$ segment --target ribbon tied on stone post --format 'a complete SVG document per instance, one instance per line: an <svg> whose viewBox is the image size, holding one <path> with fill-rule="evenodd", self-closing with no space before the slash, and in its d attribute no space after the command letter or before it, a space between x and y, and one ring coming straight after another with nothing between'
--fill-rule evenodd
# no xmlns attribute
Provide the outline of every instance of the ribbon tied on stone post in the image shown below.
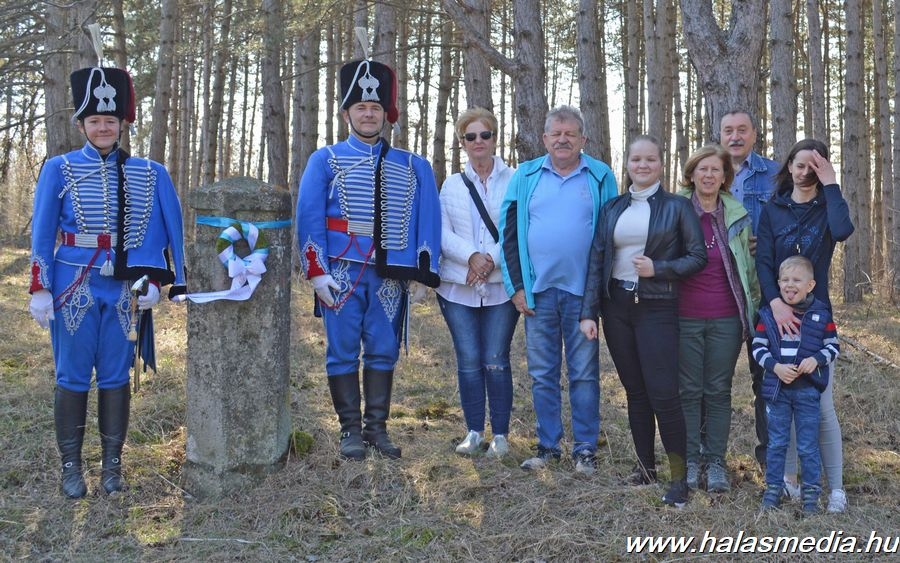
<svg viewBox="0 0 900 563"><path fill-rule="evenodd" d="M237 301L244 301L251 297L266 270L265 262L269 252L267 238L254 223L234 221L219 235L216 241L217 256L227 270L232 281L230 289L222 291L186 294L179 296L177 300L188 299L195 303L204 303L221 299ZM234 252L234 244L241 239L245 239L251 252L242 258Z"/></svg>

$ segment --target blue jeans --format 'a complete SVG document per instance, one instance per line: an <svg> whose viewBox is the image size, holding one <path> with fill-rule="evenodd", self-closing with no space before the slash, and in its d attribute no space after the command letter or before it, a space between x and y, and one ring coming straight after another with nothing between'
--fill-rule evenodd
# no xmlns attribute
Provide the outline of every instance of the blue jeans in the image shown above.
<svg viewBox="0 0 900 563"><path fill-rule="evenodd" d="M513 395L512 374L510 364L510 347L519 315L511 300L499 305L479 307L471 307L449 301L438 295L437 300L452 337L456 355L460 399L468 430L483 432L485 427L485 394L490 406L491 429L494 435L508 434Z"/></svg>
<svg viewBox="0 0 900 563"><path fill-rule="evenodd" d="M528 367L532 380L533 404L537 421L536 428L539 445L556 453L561 453L559 444L563 436L561 388L560 383L563 345L567 362L573 439L573 455L583 451L596 451L600 428L599 345L598 339L588 340L578 328L582 297L554 288L535 294L535 316L525 316L526 343Z"/></svg>
<svg viewBox="0 0 900 563"><path fill-rule="evenodd" d="M766 400L769 443L767 453L766 482L768 486L779 486L783 483L786 452L790 438L792 420L796 429L797 451L801 466L802 487L820 487L821 462L818 439L819 435L820 401L820 393L813 387L808 385L794 389L782 386L777 395L775 401Z"/></svg>

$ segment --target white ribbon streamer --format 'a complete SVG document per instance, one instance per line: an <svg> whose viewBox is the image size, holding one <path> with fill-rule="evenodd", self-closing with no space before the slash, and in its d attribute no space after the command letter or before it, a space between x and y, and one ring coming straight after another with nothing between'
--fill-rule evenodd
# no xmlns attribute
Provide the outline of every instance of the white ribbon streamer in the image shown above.
<svg viewBox="0 0 900 563"><path fill-rule="evenodd" d="M230 289L221 291L185 294L177 296L174 300L179 302L189 300L195 303L206 303L218 300L244 301L249 299L253 294L263 275L267 270L264 263L268 255L268 248L255 249L255 245L259 237L259 232L257 227L251 223L243 223L240 230L231 225L219 237L233 242L244 237L244 232L252 253L243 258L239 257L234 253L233 246L230 245L221 251L218 256L226 268L232 281Z"/></svg>

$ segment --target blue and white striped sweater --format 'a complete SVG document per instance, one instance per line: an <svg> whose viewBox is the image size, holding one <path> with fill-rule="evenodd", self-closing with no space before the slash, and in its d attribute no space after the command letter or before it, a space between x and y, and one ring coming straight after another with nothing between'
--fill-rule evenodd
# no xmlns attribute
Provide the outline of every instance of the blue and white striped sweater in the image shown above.
<svg viewBox="0 0 900 563"><path fill-rule="evenodd" d="M828 386L829 370L825 368L836 360L840 352L836 326L826 305L815 298L805 311L795 310L795 315L801 320L799 336L788 335L784 337L780 335L770 307L765 305L760 311L760 319L752 345L753 357L765 370L762 388L763 397L773 401L783 383L773 371L777 363L798 365L805 358L814 357L819 367L814 373L804 375L793 382L791 386L813 385L821 392Z"/></svg>

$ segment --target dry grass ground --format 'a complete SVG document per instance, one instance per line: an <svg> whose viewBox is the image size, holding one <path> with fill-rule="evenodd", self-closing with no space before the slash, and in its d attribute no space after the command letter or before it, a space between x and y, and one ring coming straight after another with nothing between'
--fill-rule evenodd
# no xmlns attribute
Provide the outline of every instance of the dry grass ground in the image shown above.
<svg viewBox="0 0 900 563"><path fill-rule="evenodd" d="M729 465L733 487L729 494L713 496L698 492L683 511L662 506L660 486L626 488L618 483L634 463L622 392L604 347L602 389L603 441L599 453L599 471L592 478L574 474L570 460L539 474L524 473L517 464L531 453L534 422L520 324L514 343L515 397L510 456L501 462L484 457L462 458L452 451L465 432L459 407L451 341L433 297L414 307L409 353L398 365L393 416L389 427L404 456L399 462L374 458L358 463L336 461L338 423L332 411L323 369L324 341L320 322L311 315L311 287L294 284L291 406L294 426L313 435L313 448L307 455L290 455L284 468L258 485L214 502L193 499L180 488L185 439L185 309L164 303L156 318L159 373L145 378L143 390L133 400L132 422L124 458L129 491L117 499L97 494L100 456L93 399L84 450L90 492L84 500L68 501L58 493L58 462L52 422L53 371L48 336L30 319L27 308L28 251L20 244L0 244L0 520L0 559L48 561L572 561L797 560L797 556L778 554L626 554L626 536L692 536L834 536L841 538L900 535L900 482L898 372L846 344L837 373L836 400L845 435L845 480L851 506L847 514L800 518L796 505L762 517L757 512L763 477L750 456L754 440L746 359L741 358L735 378ZM900 310L883 304L869 304L837 311L842 332L898 365L900 361ZM879 558L868 554L810 554L803 561L867 561ZM900 560L896 554L879 557L883 560Z"/></svg>

